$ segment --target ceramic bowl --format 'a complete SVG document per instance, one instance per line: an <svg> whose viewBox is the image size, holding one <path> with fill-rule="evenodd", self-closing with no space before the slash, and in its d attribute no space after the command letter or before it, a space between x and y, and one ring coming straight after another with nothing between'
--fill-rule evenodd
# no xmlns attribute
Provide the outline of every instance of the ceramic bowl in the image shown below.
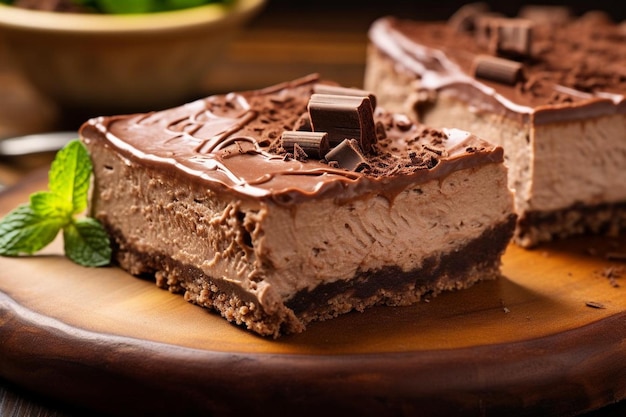
<svg viewBox="0 0 626 417"><path fill-rule="evenodd" d="M222 54L229 43L262 8L267 0L235 0L227 5L212 4L174 11L128 15L86 14L37 11L0 4L0 41L5 42L10 57L17 68L36 89L64 109L80 109L86 112L114 113L156 110L178 104L197 94L203 78L212 66L219 65Z"/></svg>

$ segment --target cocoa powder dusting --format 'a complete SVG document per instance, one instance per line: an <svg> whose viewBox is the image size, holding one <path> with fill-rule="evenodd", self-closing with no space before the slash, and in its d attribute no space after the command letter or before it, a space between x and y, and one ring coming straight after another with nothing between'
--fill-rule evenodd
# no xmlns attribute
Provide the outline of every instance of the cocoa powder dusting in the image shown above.
<svg viewBox="0 0 626 417"><path fill-rule="evenodd" d="M516 56L510 59L522 63L521 71L514 85L506 86L501 83L487 80L486 85L497 86L500 92L509 89L513 98L529 105L560 104L585 99L586 95L604 92L626 95L626 32L621 25L613 23L607 14L591 12L577 18L571 18L556 22L533 17L528 54ZM399 19L393 25L417 43L440 49L468 73L472 72L473 58L480 55L487 55L511 58L490 47L488 43L480 42L480 32L470 26L460 31L453 21L447 22L421 22L419 26L412 22ZM494 15L494 11L485 11L474 19L488 19ZM519 16L507 18L512 22L519 20ZM495 16L501 21L508 20L500 16Z"/></svg>

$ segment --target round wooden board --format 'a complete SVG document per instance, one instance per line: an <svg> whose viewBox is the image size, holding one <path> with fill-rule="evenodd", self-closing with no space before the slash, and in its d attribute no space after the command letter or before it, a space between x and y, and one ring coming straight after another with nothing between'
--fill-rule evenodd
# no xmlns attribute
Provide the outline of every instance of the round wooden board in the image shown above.
<svg viewBox="0 0 626 417"><path fill-rule="evenodd" d="M60 240L35 257L0 258L0 376L25 387L88 410L125 415L208 415L221 416L250 414L311 415L432 415L576 415L626 398L626 277L626 263L607 259L608 252L626 252L626 237L616 238L581 238L528 250L510 245L503 260L503 279L481 283L467 290L448 293L417 305L403 308L379 307L311 325L305 332L276 340L260 338L208 311L185 302L182 297L157 288L154 283L131 276L117 268L85 268L73 264L62 256ZM44 172L0 194L0 216L27 200L30 192L47 188Z"/></svg>

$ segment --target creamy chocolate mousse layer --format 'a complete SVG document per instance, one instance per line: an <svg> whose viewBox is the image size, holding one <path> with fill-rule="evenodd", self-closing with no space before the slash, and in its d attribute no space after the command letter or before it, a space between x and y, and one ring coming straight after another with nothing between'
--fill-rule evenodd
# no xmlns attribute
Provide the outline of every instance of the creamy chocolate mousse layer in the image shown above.
<svg viewBox="0 0 626 417"><path fill-rule="evenodd" d="M483 279L495 279L499 274L500 258L513 232L515 217L502 149L459 129L430 129L401 114L389 113L375 107L377 99L366 91L323 83L314 75L261 90L214 96L171 109L152 113L95 118L85 123L80 132L94 163L95 177L91 208L93 215L103 222L113 238L117 262L133 275L154 276L159 286L181 294L189 301L218 311L222 316L261 335L275 337L304 330L308 323L378 304L405 305L418 301L422 296L467 287Z"/></svg>
<svg viewBox="0 0 626 417"><path fill-rule="evenodd" d="M479 4L470 4L461 9L446 22L419 22L384 16L373 23L369 32L370 43L364 87L377 94L378 101L386 110L407 112L424 124L465 129L504 147L506 162L510 170L509 181L516 194L516 209L520 218L514 240L527 248L549 240L589 232L614 234L626 228L626 99L626 31L602 14L594 12L574 19L566 13L529 13L510 18L488 10Z"/></svg>

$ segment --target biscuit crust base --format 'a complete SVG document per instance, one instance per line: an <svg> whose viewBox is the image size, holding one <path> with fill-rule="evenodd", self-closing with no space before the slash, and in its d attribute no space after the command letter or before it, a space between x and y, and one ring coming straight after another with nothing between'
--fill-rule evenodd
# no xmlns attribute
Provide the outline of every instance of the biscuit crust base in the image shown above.
<svg viewBox="0 0 626 417"><path fill-rule="evenodd" d="M519 220L513 240L519 245L526 248L534 247L546 242L559 239L590 234L612 236L616 236L626 230L626 202L613 204L609 203L592 206L575 205L563 210L544 212L526 212Z"/></svg>
<svg viewBox="0 0 626 417"><path fill-rule="evenodd" d="M196 266L182 264L166 254L141 252L127 245L123 234L109 227L109 232L114 239L115 259L122 268L139 276L154 280L158 287L183 295L185 300L216 312L232 323L243 326L261 335L276 338L282 335L302 332L310 322L327 320L352 311L362 311L375 305L404 306L419 302L424 296L433 297L444 291L466 289L479 281L497 279L501 274L501 257L512 236L516 215L510 215L507 221L488 229L478 238L450 253L438 253L424 259L420 268L410 271L403 271L392 265L373 271L360 271L351 279L322 284L312 291L302 291L285 300L281 309L273 314L265 312L255 297L235 284L206 274Z"/></svg>

